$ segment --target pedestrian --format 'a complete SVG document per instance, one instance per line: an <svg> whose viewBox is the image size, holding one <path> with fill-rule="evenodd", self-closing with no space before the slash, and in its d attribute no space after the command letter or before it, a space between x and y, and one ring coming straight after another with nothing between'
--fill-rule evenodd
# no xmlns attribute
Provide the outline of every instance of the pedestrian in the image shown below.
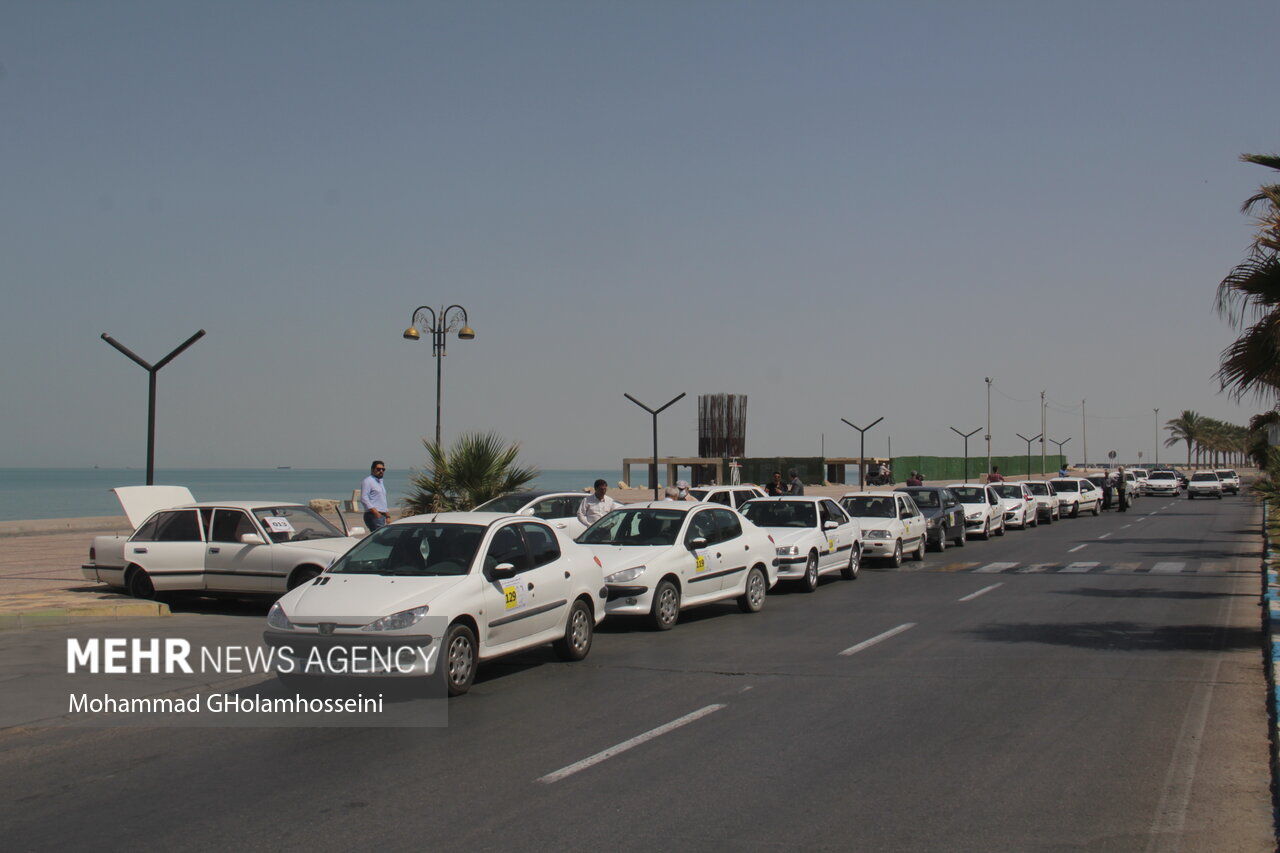
<svg viewBox="0 0 1280 853"><path fill-rule="evenodd" d="M766 493L770 496L781 496L786 494L786 486L783 484L781 472L774 471L770 482L766 484Z"/></svg>
<svg viewBox="0 0 1280 853"><path fill-rule="evenodd" d="M677 500L685 501L696 502L697 498L690 494L690 483L685 480L678 480L676 486L678 495Z"/></svg>
<svg viewBox="0 0 1280 853"><path fill-rule="evenodd" d="M998 466L993 466L988 478L988 483L1003 482L1005 478L1003 476L999 471Z"/></svg>
<svg viewBox="0 0 1280 853"><path fill-rule="evenodd" d="M365 508L363 518L367 529L372 532L386 525L389 521L389 515L384 482L385 462L376 459L370 466L370 474L362 481L360 495L361 502Z"/></svg>
<svg viewBox="0 0 1280 853"><path fill-rule="evenodd" d="M607 481L603 479L597 479L594 483L594 491L581 502L576 518L585 526L589 526L612 510L621 505L607 494Z"/></svg>
<svg viewBox="0 0 1280 853"><path fill-rule="evenodd" d="M1103 494L1103 510L1109 510L1112 508L1113 498L1113 479L1108 475L1103 477L1101 486Z"/></svg>
<svg viewBox="0 0 1280 853"><path fill-rule="evenodd" d="M789 470L788 474L789 480L788 490L787 494L804 496L804 486L795 468Z"/></svg>
<svg viewBox="0 0 1280 853"><path fill-rule="evenodd" d="M905 482L906 486L913 487L923 486L923 480L919 472L913 470Z"/></svg>
<svg viewBox="0 0 1280 853"><path fill-rule="evenodd" d="M680 496L679 489L675 486L667 486L664 490L664 502L669 501L674 502L683 500Z"/></svg>
<svg viewBox="0 0 1280 853"><path fill-rule="evenodd" d="M1067 465L1065 461L1061 465L1058 474L1058 478L1065 478L1069 476L1069 470Z"/></svg>
<svg viewBox="0 0 1280 853"><path fill-rule="evenodd" d="M1127 485L1125 477L1125 470L1124 466L1120 466L1118 470L1118 475L1116 481L1116 487L1118 506L1118 512L1127 512L1128 507L1128 503Z"/></svg>

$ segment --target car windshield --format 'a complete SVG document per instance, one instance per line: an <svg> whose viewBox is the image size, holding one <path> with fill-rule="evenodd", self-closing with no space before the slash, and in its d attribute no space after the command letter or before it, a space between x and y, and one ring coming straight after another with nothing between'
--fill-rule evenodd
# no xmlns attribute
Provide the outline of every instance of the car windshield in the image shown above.
<svg viewBox="0 0 1280 853"><path fill-rule="evenodd" d="M1023 498L1021 487L1014 485L994 485L997 494L1004 498L1019 499Z"/></svg>
<svg viewBox="0 0 1280 853"><path fill-rule="evenodd" d="M927 491L908 491L907 493L911 495L917 506L922 509L940 508L939 492L929 490Z"/></svg>
<svg viewBox="0 0 1280 853"><path fill-rule="evenodd" d="M1056 492L1078 492L1079 490L1077 482L1073 481L1054 481L1053 484Z"/></svg>
<svg viewBox="0 0 1280 853"><path fill-rule="evenodd" d="M584 544L626 546L670 546L675 544L687 513L679 510L638 508L614 510L597 521L579 536L577 541Z"/></svg>
<svg viewBox="0 0 1280 853"><path fill-rule="evenodd" d="M296 506L278 506L253 510L253 514L259 521L274 543L295 542L317 539L340 538L345 535L322 517L308 507Z"/></svg>
<svg viewBox="0 0 1280 853"><path fill-rule="evenodd" d="M1236 472L1232 470L1221 470L1216 472L1220 478L1233 478L1237 476Z"/></svg>
<svg viewBox="0 0 1280 853"><path fill-rule="evenodd" d="M484 533L484 526L468 524L428 523L424 524L394 524L383 527L361 541L333 565L330 573L425 576L467 575Z"/></svg>
<svg viewBox="0 0 1280 853"><path fill-rule="evenodd" d="M853 496L842 498L841 506L853 517L872 518L896 518L897 514L894 499L890 496Z"/></svg>
<svg viewBox="0 0 1280 853"><path fill-rule="evenodd" d="M516 513L537 496L527 493L514 493L495 498L476 507L475 511L482 512L496 512L510 514Z"/></svg>
<svg viewBox="0 0 1280 853"><path fill-rule="evenodd" d="M1046 496L1050 494L1047 485L1043 483L1027 483L1026 486L1033 495Z"/></svg>
<svg viewBox="0 0 1280 853"><path fill-rule="evenodd" d="M741 509L742 514L759 527L781 528L785 527L800 528L814 528L818 522L814 504L808 501L786 501L757 499L746 503Z"/></svg>
<svg viewBox="0 0 1280 853"><path fill-rule="evenodd" d="M1198 472L1193 475L1192 480L1195 481L1216 481L1220 478L1214 473L1210 472Z"/></svg>
<svg viewBox="0 0 1280 853"><path fill-rule="evenodd" d="M1151 474L1148 479L1151 480L1172 480L1176 479L1175 475L1171 472L1159 471Z"/></svg>
<svg viewBox="0 0 1280 853"><path fill-rule="evenodd" d="M982 504L987 503L987 498L985 490L981 487L952 487L952 492L956 494L962 503L971 504L977 503Z"/></svg>

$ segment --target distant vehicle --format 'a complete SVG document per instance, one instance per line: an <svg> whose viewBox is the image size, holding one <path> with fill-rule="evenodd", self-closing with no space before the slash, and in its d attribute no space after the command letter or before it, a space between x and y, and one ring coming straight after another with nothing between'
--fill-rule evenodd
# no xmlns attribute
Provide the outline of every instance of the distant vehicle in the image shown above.
<svg viewBox="0 0 1280 853"><path fill-rule="evenodd" d="M1223 488L1221 480L1214 471L1197 471L1192 475L1187 487L1187 496L1189 500L1198 497L1215 497L1219 499L1223 498Z"/></svg>
<svg viewBox="0 0 1280 853"><path fill-rule="evenodd" d="M1149 471L1144 468L1131 468L1128 473L1132 474L1136 482L1136 490L1134 494L1147 495L1147 481L1149 477Z"/></svg>
<svg viewBox="0 0 1280 853"><path fill-rule="evenodd" d="M1124 475L1128 497L1132 501L1143 494L1140 482L1133 471L1126 471Z"/></svg>
<svg viewBox="0 0 1280 853"><path fill-rule="evenodd" d="M740 508L744 517L772 536L776 549L779 580L797 580L805 593L815 591L821 574L840 572L845 579L856 579L859 572L863 547L860 525L830 498L799 496L770 496L749 501Z"/></svg>
<svg viewBox="0 0 1280 853"><path fill-rule="evenodd" d="M1180 484L1175 472L1168 470L1157 470L1150 473L1147 479L1147 495L1171 495L1176 497L1179 493Z"/></svg>
<svg viewBox="0 0 1280 853"><path fill-rule="evenodd" d="M474 511L530 516L547 521L571 540L584 531L586 527L575 517L587 493L581 492L521 491L500 496L478 506Z"/></svg>
<svg viewBox="0 0 1280 853"><path fill-rule="evenodd" d="M938 551L944 551L949 541L958 547L964 546L967 538L965 511L957 496L950 489L943 487L921 486L917 487L901 487L896 490L910 495L926 519L928 527L928 543Z"/></svg>
<svg viewBox="0 0 1280 853"><path fill-rule="evenodd" d="M1228 469L1219 469L1215 471L1222 483L1223 493L1238 494L1240 489L1240 479L1238 474L1234 470Z"/></svg>
<svg viewBox="0 0 1280 853"><path fill-rule="evenodd" d="M1035 497L1023 482L996 482L992 487L1000 497L1004 510L1004 519L1006 526L1012 525L1020 529L1027 529L1038 524L1038 504Z"/></svg>
<svg viewBox="0 0 1280 853"><path fill-rule="evenodd" d="M750 485L743 486L732 486L710 487L701 486L689 489L689 493L698 501L716 503L738 509L746 502L758 497L765 497L766 493L761 488Z"/></svg>
<svg viewBox="0 0 1280 853"><path fill-rule="evenodd" d="M840 505L861 527L863 537L864 557L887 558L895 568L901 566L904 552L910 550L915 561L923 561L927 545L927 522L910 495L899 492L851 492L841 496Z"/></svg>
<svg viewBox="0 0 1280 853"><path fill-rule="evenodd" d="M967 535L979 535L983 540L989 540L992 535L1004 535L1005 530L1003 505L999 497L991 486L967 483L958 483L947 486L961 501L965 511Z"/></svg>
<svg viewBox="0 0 1280 853"><path fill-rule="evenodd" d="M1038 516L1039 521L1049 524L1060 518L1059 502L1056 493L1047 481L1026 481L1024 483L1036 499Z"/></svg>

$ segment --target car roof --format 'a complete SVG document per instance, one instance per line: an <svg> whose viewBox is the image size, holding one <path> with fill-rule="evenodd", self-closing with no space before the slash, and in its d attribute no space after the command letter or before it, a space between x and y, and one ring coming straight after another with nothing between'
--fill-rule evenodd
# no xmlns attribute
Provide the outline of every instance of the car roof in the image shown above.
<svg viewBox="0 0 1280 853"><path fill-rule="evenodd" d="M822 496L792 495L766 496L753 498L749 503L780 502L809 502L829 499Z"/></svg>
<svg viewBox="0 0 1280 853"><path fill-rule="evenodd" d="M461 511L457 512L449 512L429 513L412 516L396 520L393 524L418 523L468 524L488 527L499 520L511 518L526 521L540 521L539 519L507 513L490 512Z"/></svg>
<svg viewBox="0 0 1280 853"><path fill-rule="evenodd" d="M528 500L533 500L546 497L575 497L584 496L588 492L576 491L518 491L505 493L497 497L519 497Z"/></svg>
<svg viewBox="0 0 1280 853"><path fill-rule="evenodd" d="M882 491L864 491L850 492L840 495L841 499L848 497L880 497L893 494L897 491L901 491L896 489L890 492Z"/></svg>
<svg viewBox="0 0 1280 853"><path fill-rule="evenodd" d="M733 508L716 502L667 500L650 500L646 501L628 503L619 507L621 509L652 508L687 511L702 507L712 507L732 510Z"/></svg>

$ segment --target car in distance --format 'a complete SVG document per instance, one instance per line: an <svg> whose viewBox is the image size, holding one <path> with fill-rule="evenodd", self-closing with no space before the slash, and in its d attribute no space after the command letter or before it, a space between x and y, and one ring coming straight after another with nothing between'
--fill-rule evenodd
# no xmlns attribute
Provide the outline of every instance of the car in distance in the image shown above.
<svg viewBox="0 0 1280 853"><path fill-rule="evenodd" d="M195 502L188 488L170 486L135 486L113 489L135 530L127 536L100 536L93 538L88 561L81 567L84 578L124 589L136 598L151 599L158 593L189 591L217 594L281 594L315 577L357 542L364 528L352 528L348 536L305 505L263 501Z"/></svg>
<svg viewBox="0 0 1280 853"><path fill-rule="evenodd" d="M1133 475L1136 485L1133 493L1144 496L1148 494L1147 487L1147 482L1150 472L1144 468L1132 468L1128 471Z"/></svg>
<svg viewBox="0 0 1280 853"><path fill-rule="evenodd" d="M283 681L294 682L318 675L333 675L307 668L313 648L326 653L336 645L413 647L418 653L402 660L397 653L396 667L361 675L436 677L451 697L468 691L480 662L550 642L563 660L576 661L588 656L595 627L604 617L605 588L601 566L585 548L563 539L544 520L495 513L451 512L403 518L372 533L339 559L326 573L284 595L270 610L263 640L291 663L276 670Z"/></svg>
<svg viewBox="0 0 1280 853"><path fill-rule="evenodd" d="M1239 493L1240 487L1240 478L1236 471L1229 469L1219 469L1215 471L1221 481L1224 494L1229 493L1234 495Z"/></svg>
<svg viewBox="0 0 1280 853"><path fill-rule="evenodd" d="M863 547L860 527L830 498L799 496L780 496L753 499L744 504L740 510L743 516L772 537L776 548L779 580L797 580L802 591L811 592L817 587L820 575L839 571L845 579L857 579Z"/></svg>
<svg viewBox="0 0 1280 853"><path fill-rule="evenodd" d="M965 511L956 494L946 487L922 486L907 486L895 490L910 495L926 519L928 534L928 542L935 550L944 551L949 542L958 547L964 546L967 538Z"/></svg>
<svg viewBox="0 0 1280 853"><path fill-rule="evenodd" d="M1056 478L1049 481L1061 501L1061 515L1077 518L1082 512L1091 511L1095 516L1100 513L1102 490L1087 479L1072 477Z"/></svg>
<svg viewBox="0 0 1280 853"><path fill-rule="evenodd" d="M578 510L587 493L579 492L524 491L502 495L478 506L474 511L524 515L545 520L570 539L574 538L586 528L577 518Z"/></svg>
<svg viewBox="0 0 1280 853"><path fill-rule="evenodd" d="M1024 530L1034 526L1038 523L1038 504L1034 496L1022 482L1005 481L996 483L991 486L1000 498L1004 511L1004 520L1006 527L1011 525Z"/></svg>
<svg viewBox="0 0 1280 853"><path fill-rule="evenodd" d="M1187 499L1193 499L1197 497L1215 497L1219 499L1223 498L1223 485L1215 471L1197 471L1192 474L1187 486Z"/></svg>
<svg viewBox="0 0 1280 853"><path fill-rule="evenodd" d="M1003 506L999 497L990 486L970 483L958 483L947 486L958 498L965 512L967 534L980 536L983 540L989 540L992 535L1003 535L1005 531Z"/></svg>
<svg viewBox="0 0 1280 853"><path fill-rule="evenodd" d="M1155 470L1148 475L1146 489L1147 495L1165 495L1178 496L1180 489L1179 481L1175 472L1167 470Z"/></svg>
<svg viewBox="0 0 1280 853"><path fill-rule="evenodd" d="M1046 481L1025 481L1024 484L1035 498L1037 505L1038 520L1048 524L1060 518L1060 511L1058 498L1051 485Z"/></svg>
<svg viewBox="0 0 1280 853"><path fill-rule="evenodd" d="M860 526L863 536L863 558L887 558L894 567L901 567L904 553L910 549L915 561L923 561L927 545L927 522L910 495L898 492L851 492L841 496L840 505Z"/></svg>
<svg viewBox="0 0 1280 853"><path fill-rule="evenodd" d="M668 630L676 624L681 610L734 598L743 612L754 613L763 608L766 592L777 583L777 548L771 536L731 509L718 504L678 501L653 501L630 504L614 510L599 519L577 538L602 563L607 591L606 614L646 616L655 630Z"/></svg>
<svg viewBox="0 0 1280 853"><path fill-rule="evenodd" d="M738 509L746 502L753 499L766 496L764 490L756 486L748 485L711 487L701 486L689 489L689 494L699 501L719 504L733 508Z"/></svg>

